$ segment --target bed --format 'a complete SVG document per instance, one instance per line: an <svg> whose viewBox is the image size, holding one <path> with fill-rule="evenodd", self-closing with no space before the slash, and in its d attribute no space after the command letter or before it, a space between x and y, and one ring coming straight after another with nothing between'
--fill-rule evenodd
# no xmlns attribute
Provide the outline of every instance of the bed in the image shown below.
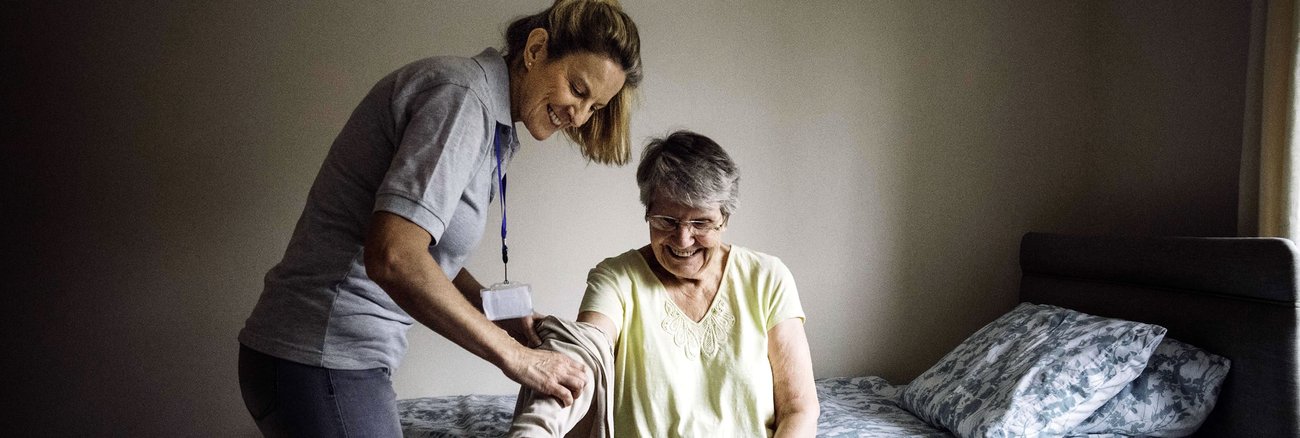
<svg viewBox="0 0 1300 438"><path fill-rule="evenodd" d="M1075 318L1088 333L1113 333L1104 339L1121 338L1106 350L1144 351L1147 356L1120 357L1117 363L1137 363L1138 377L1106 374L1120 395L1099 390L1091 402L1057 398L1029 416L1038 422L1059 406L1084 412L1090 424L1107 408L1131 414L1142 410L1119 403L1139 381L1155 374L1156 354L1173 343L1200 348L1198 358L1220 359L1221 370L1211 389L1196 387L1208 379L1198 377L1190 387L1208 394L1208 404L1188 409L1184 399L1160 409L1182 420L1197 409L1205 409L1194 423L1195 436L1300 436L1300 367L1297 363L1297 252L1290 240L1261 238L1091 237L1028 233L1020 243L1020 305L976 333L911 383L900 386L872 376L818 378L816 383L821 407L818 437L899 436L934 437L1022 434L983 426L961 414L990 408L978 406L991 390L972 385L973 368L1004 360L989 360L994 350L1019 347L973 343L979 338L1007 338L997 330L1026 330L1028 319L1000 320L1052 310L1052 325ZM399 409L405 437L501 436L508 429L515 396L467 395L399 400ZM1054 350L1041 348L1039 340L1031 350L1054 357L1087 348L1076 343ZM1025 435L1076 435L1077 420L1071 420L1068 434L1049 427ZM1001 365L988 376L1009 376L1009 368ZM975 351L983 359L961 362ZM955 412L930 412L934 405ZM1093 431L1091 436L1121 436ZM1155 398L1147 392L1134 392L1140 397ZM964 393L971 403L960 404Z"/></svg>

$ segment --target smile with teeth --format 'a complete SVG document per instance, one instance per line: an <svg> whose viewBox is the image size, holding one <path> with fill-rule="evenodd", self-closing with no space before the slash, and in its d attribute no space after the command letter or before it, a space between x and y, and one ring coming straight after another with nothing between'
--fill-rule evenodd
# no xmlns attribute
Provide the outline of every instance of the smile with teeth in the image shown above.
<svg viewBox="0 0 1300 438"><path fill-rule="evenodd" d="M680 257L689 257L693 255L698 251L694 250L678 250L669 246L666 246L670 253L671 253L675 256Z"/></svg>
<svg viewBox="0 0 1300 438"><path fill-rule="evenodd" d="M547 113L549 117L552 124L556 126L561 126L562 122L559 117L549 105L547 107Z"/></svg>

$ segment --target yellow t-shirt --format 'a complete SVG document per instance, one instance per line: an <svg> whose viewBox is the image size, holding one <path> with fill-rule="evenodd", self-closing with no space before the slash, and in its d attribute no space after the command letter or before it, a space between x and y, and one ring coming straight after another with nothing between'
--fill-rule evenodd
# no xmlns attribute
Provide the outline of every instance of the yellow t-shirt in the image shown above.
<svg viewBox="0 0 1300 438"><path fill-rule="evenodd" d="M595 311L611 319L620 331L615 347L613 402L615 437L771 437L774 418L772 370L768 358L768 331L777 324L791 318L804 318L795 283L787 267L776 257L733 245L715 298L701 322L692 321L678 308L639 252L635 249L603 261L590 271L580 311Z"/></svg>

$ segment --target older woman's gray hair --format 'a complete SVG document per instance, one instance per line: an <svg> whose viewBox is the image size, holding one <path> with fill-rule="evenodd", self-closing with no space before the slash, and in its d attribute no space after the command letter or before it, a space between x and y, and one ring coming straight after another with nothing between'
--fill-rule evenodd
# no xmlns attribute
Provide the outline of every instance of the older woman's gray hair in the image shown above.
<svg viewBox="0 0 1300 438"><path fill-rule="evenodd" d="M652 140L644 150L636 175L641 201L648 211L651 207L650 203L658 195L693 208L707 209L716 205L724 216L729 216L736 210L738 199L739 171L727 153L715 142L709 138L692 131L676 131L664 138Z"/></svg>

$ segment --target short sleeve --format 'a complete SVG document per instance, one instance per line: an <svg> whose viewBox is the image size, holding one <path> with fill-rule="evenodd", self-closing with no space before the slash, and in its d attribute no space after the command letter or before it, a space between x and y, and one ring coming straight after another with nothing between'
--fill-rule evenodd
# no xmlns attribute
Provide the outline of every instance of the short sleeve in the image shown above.
<svg viewBox="0 0 1300 438"><path fill-rule="evenodd" d="M802 320L806 318L802 308L796 284L793 276L785 264L773 256L770 262L765 304L766 312L766 325L765 330L770 330L781 322L793 318L798 318Z"/></svg>
<svg viewBox="0 0 1300 438"><path fill-rule="evenodd" d="M589 271L586 290L580 305L579 312L596 312L604 315L613 321L615 327L620 333L623 329L625 316L625 301L623 297L629 286L629 276L625 269L619 269L615 259L607 259Z"/></svg>
<svg viewBox="0 0 1300 438"><path fill-rule="evenodd" d="M394 99L394 119L398 125L397 149L376 195L375 211L387 211L401 216L423 228L432 236L435 242L440 240L461 197L476 171L490 153L489 149L494 125L483 104L470 89L460 85L445 84Z"/></svg>

